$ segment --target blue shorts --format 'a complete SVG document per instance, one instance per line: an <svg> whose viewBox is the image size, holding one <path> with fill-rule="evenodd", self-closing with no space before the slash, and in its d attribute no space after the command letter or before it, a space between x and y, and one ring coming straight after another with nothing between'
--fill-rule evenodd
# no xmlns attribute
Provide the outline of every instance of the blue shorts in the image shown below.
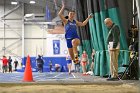
<svg viewBox="0 0 140 93"><path fill-rule="evenodd" d="M80 39L78 38L73 38L71 39L66 39L67 46L68 48L72 48L73 47L72 44L72 40L75 39Z"/></svg>
<svg viewBox="0 0 140 93"><path fill-rule="evenodd" d="M67 46L68 48L72 48L73 47L72 44L72 39L66 39Z"/></svg>
<svg viewBox="0 0 140 93"><path fill-rule="evenodd" d="M72 62L72 60L67 60L67 64L71 64Z"/></svg>

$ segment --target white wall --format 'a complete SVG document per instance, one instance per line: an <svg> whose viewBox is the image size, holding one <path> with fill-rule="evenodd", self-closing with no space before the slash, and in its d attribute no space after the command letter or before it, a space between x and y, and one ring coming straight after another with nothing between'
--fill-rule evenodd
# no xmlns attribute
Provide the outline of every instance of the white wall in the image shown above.
<svg viewBox="0 0 140 93"><path fill-rule="evenodd" d="M45 43L46 39L45 40L47 31L42 29L42 28L39 27L42 25L25 25L25 56L29 55L28 54L32 56L36 56L38 54L46 54L46 48L45 50L46 45L46 41Z"/></svg>
<svg viewBox="0 0 140 93"><path fill-rule="evenodd" d="M19 8L5 17L5 20L1 20L0 18L1 22L0 20L0 56L4 55L4 51L2 51L3 47L5 46L6 49L5 54L7 57L8 55L15 56L21 56L22 52L21 54L21 40L20 40L22 29L22 20L19 19L22 19L22 7L19 7ZM4 6L4 4L0 4L0 17L1 17L15 7L17 7L9 4L9 3ZM4 24L3 22L5 22L5 26ZM5 37L5 40L3 38ZM17 19L15 20L12 19ZM4 34L5 31L5 35ZM5 45L4 43L5 42ZM18 43L15 43L16 42Z"/></svg>
<svg viewBox="0 0 140 93"><path fill-rule="evenodd" d="M40 25L25 25L25 38L28 38L26 39L25 40L25 56L29 55L28 54L32 56L37 56L35 55L40 54L49 57L64 57L66 56L64 52L64 51L68 51L67 50L66 42L64 38L64 34L49 34L47 33L47 29L44 30L40 28ZM53 52L53 40L60 40L60 54L58 55L54 55ZM44 39L41 38L45 37L44 38Z"/></svg>

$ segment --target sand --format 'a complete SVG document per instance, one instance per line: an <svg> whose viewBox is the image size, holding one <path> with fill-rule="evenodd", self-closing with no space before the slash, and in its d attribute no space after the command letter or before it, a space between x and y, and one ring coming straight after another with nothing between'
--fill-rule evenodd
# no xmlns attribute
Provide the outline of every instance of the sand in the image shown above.
<svg viewBox="0 0 140 93"><path fill-rule="evenodd" d="M4 86L0 86L0 93L140 93L139 88L140 87L129 84L113 85L98 85L94 84L96 85L19 85L7 86L9 85Z"/></svg>

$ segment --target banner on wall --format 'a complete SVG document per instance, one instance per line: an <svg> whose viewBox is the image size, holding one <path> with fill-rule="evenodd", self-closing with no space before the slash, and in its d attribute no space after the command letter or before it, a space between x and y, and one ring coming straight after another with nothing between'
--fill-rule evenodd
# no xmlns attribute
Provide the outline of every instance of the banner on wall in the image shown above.
<svg viewBox="0 0 140 93"><path fill-rule="evenodd" d="M60 40L53 40L53 53L54 55L59 54L60 54Z"/></svg>

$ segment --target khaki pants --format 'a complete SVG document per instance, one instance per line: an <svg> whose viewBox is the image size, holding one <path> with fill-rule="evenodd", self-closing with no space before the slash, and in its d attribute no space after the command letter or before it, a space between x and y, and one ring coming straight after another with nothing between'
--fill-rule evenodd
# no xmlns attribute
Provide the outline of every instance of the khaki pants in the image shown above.
<svg viewBox="0 0 140 93"><path fill-rule="evenodd" d="M117 78L118 76L118 61L119 49L115 49L117 50L109 50L110 58L110 70L111 78Z"/></svg>

